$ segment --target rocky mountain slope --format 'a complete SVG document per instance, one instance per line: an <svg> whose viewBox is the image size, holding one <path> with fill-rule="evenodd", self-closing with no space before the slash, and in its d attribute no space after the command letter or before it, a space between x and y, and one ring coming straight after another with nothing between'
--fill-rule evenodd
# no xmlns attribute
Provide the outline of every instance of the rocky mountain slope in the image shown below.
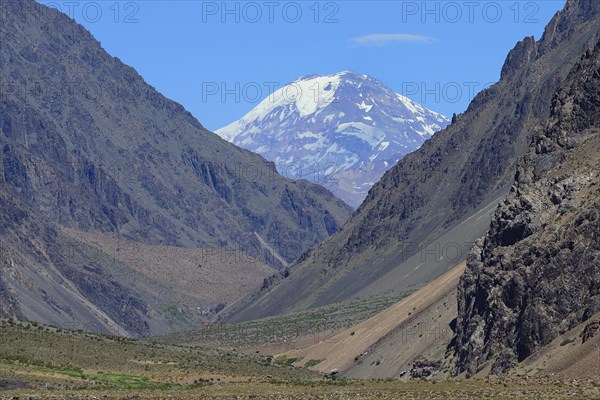
<svg viewBox="0 0 600 400"><path fill-rule="evenodd" d="M600 312L600 40L595 48L588 50L573 70L561 89L553 97L550 120L533 137L530 152L519 165L515 184L494 215L489 232L474 248L468 259L468 268L460 283L457 351L459 355L457 372L471 375L486 369L496 374L503 373L556 338Z"/></svg>
<svg viewBox="0 0 600 400"><path fill-rule="evenodd" d="M238 249L263 260L268 260L270 246L288 263L304 251L334 232L349 215L347 207L320 186L284 179L274 171L274 166L258 156L230 145L205 129L181 106L165 98L148 85L134 70L107 54L89 32L63 15L27 1L10 3L3 15L1 58L5 94L0 109L5 182L15 187L27 203L62 224L87 230L118 232L134 240L194 247L206 245Z"/></svg>
<svg viewBox="0 0 600 400"><path fill-rule="evenodd" d="M393 91L376 79L350 71L324 76L317 75L302 77L291 83L280 88L238 121L216 131L223 138L237 145L255 152L274 162L282 175L292 178L302 178L321 184L355 208L360 205L373 185L405 155L415 150L436 131L448 126L449 120L444 116L426 109L413 101Z"/></svg>
<svg viewBox="0 0 600 400"><path fill-rule="evenodd" d="M251 152L236 147L208 131L181 106L162 96L131 68L105 52L88 31L63 14L30 0L3 3L0 15L0 67L2 90L0 101L0 199L3 203L0 242L6 256L1 259L0 308L3 314L16 314L43 322L80 321L105 327L110 322L133 334L144 335L155 332L154 321L165 330L159 306L163 300L154 293L141 294L142 288L128 285L131 281L120 281L106 263L115 258L94 256L83 241L63 234L60 225L78 231L106 233L131 241L154 245L221 248L238 252L275 267L284 267L308 249L336 231L350 214L350 208L319 185L287 179L276 173L274 164ZM179 271L164 267L165 276Z"/></svg>
<svg viewBox="0 0 600 400"><path fill-rule="evenodd" d="M581 55L595 44L600 31L600 3L592 0L568 0L564 9L551 20L539 42L529 37L518 43L507 57L499 82L478 94L456 123L437 133L418 150L405 157L371 189L367 198L341 231L305 255L291 268L287 277L274 279L272 286L250 296L229 316L232 321L244 320L336 302L356 295L422 284L439 276L466 257L472 244L487 231L494 208L512 186L517 161L527 151L534 129L549 118L552 97Z"/></svg>

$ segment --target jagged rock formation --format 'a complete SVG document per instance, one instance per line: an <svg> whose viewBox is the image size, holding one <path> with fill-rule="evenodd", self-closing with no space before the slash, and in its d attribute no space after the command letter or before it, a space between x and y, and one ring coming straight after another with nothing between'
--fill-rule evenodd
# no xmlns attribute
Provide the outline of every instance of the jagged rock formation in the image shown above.
<svg viewBox="0 0 600 400"><path fill-rule="evenodd" d="M471 375L487 368L494 374L503 373L554 339L600 311L600 41L596 46L587 50L562 86L553 97L549 122L533 136L530 153L519 164L515 184L494 215L489 232L473 249L468 259L468 267L459 286L458 328L456 349L458 354L456 372ZM591 6L592 2L570 2L569 6Z"/></svg>
<svg viewBox="0 0 600 400"><path fill-rule="evenodd" d="M437 133L418 150L406 156L371 189L366 199L342 230L302 257L290 270L289 276L267 290L253 295L232 314L231 320L243 320L341 301L361 293L372 293L380 290L401 289L435 279L466 257L472 242L484 235L489 225L488 213L475 214L482 210L494 209L498 201L507 194L513 182L517 161L527 153L534 129L549 119L552 96L562 83L585 50L596 44L600 31L600 2L593 0L569 0L564 9L553 18L539 41L528 38L518 44L507 57L500 82L477 95L468 108L451 126ZM467 244L458 250L459 256L452 264L441 260L440 249L436 261L424 260L429 255L418 251L429 246L434 250L457 244ZM413 256L422 258L409 267L409 262Z"/></svg>
<svg viewBox="0 0 600 400"><path fill-rule="evenodd" d="M414 361L411 367L410 374L411 378L416 379L427 378L440 372L442 365L442 361Z"/></svg>
<svg viewBox="0 0 600 400"><path fill-rule="evenodd" d="M582 343L586 343L589 340L593 338L600 333L600 321L595 321L588 323L585 327L582 336Z"/></svg>

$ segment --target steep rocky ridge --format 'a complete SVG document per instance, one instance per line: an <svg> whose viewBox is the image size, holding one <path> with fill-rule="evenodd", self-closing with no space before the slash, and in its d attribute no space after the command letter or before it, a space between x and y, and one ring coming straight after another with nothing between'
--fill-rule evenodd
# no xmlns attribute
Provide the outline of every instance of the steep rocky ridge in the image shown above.
<svg viewBox="0 0 600 400"><path fill-rule="evenodd" d="M595 48L588 50L573 69L564 85L553 97L550 119L543 129L538 129L533 137L530 151L519 164L515 184L496 212L487 235L477 243L469 256L467 270L460 283L457 351L458 355L457 373L474 374L486 368L496 374L503 373L553 340L600 311L600 41Z"/></svg>

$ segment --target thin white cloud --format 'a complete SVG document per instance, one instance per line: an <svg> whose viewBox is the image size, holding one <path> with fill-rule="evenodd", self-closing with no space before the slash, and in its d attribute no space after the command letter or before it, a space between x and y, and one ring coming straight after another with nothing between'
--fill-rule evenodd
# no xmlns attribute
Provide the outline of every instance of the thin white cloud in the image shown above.
<svg viewBox="0 0 600 400"><path fill-rule="evenodd" d="M397 34L371 34L353 38L351 39L350 44L355 47L357 46L370 47L382 47L399 43L408 43L406 42L415 43L430 44L434 42L435 38L423 35L413 34L395 33Z"/></svg>

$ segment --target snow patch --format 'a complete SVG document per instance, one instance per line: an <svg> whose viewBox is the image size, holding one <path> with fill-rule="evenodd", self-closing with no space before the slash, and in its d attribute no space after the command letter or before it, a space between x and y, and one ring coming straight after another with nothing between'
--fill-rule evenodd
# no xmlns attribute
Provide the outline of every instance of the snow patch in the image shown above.
<svg viewBox="0 0 600 400"><path fill-rule="evenodd" d="M367 105L364 100L359 104L357 104L358 107L362 110L363 110L368 113L373 107L373 105Z"/></svg>
<svg viewBox="0 0 600 400"><path fill-rule="evenodd" d="M297 138L301 139L310 138L318 138L321 136L317 134L310 131L306 131L297 135Z"/></svg>

